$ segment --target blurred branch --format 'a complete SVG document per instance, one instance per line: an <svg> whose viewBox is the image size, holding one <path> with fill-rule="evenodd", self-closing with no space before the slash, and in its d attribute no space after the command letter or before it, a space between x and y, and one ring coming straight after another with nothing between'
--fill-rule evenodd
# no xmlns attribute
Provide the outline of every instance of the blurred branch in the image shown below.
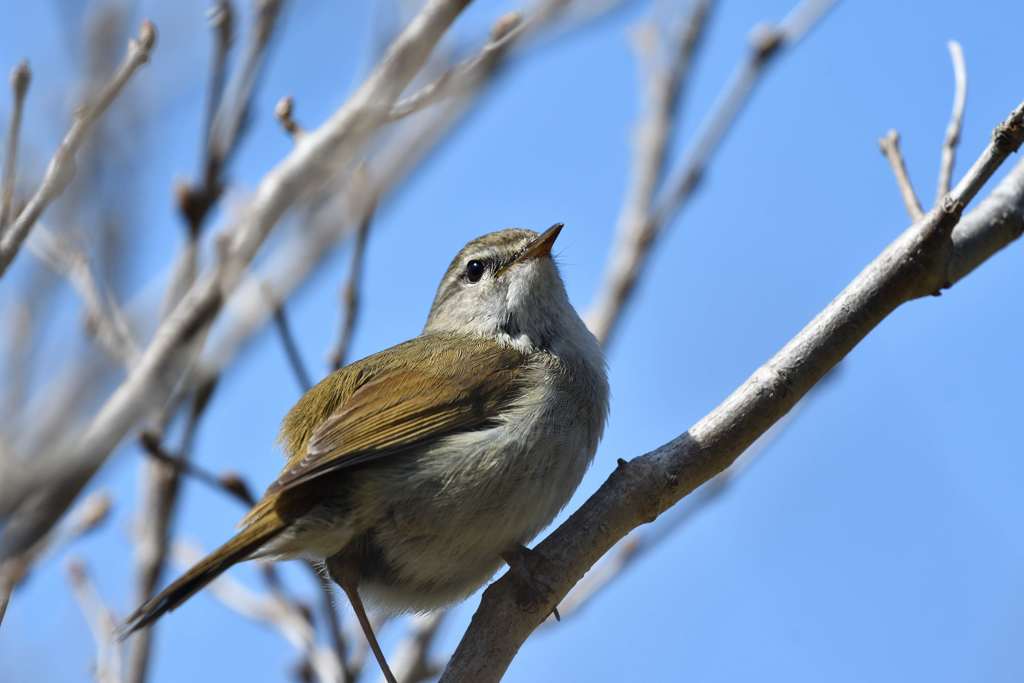
<svg viewBox="0 0 1024 683"><path fill-rule="evenodd" d="M13 96L13 109L7 136L3 169L2 186L0 186L0 238L2 238L12 210L16 179L18 146L25 99L31 79L31 71L27 61L22 61L12 72L10 78Z"/></svg>
<svg viewBox="0 0 1024 683"><path fill-rule="evenodd" d="M49 231L40 223L28 243L29 249L55 273L67 279L82 300L85 310L87 331L94 336L111 359L129 369L137 360L139 353L138 345L123 313L111 294L103 290L94 276L85 254L62 235Z"/></svg>
<svg viewBox="0 0 1024 683"><path fill-rule="evenodd" d="M50 202L62 193L75 175L75 154L86 138L93 125L122 90L136 70L147 62L156 40L156 30L152 23L144 20L137 38L130 41L126 57L110 81L101 91L94 102L81 108L75 115L72 125L56 151L36 192L13 221L0 242L0 278L4 274L36 221Z"/></svg>
<svg viewBox="0 0 1024 683"><path fill-rule="evenodd" d="M30 480L45 474L51 478L47 486L27 487L13 504L17 518L6 522L0 541L0 558L17 554L44 533L58 518L126 434L154 404L165 401L180 377L179 364L195 339L211 324L278 219L303 193L303 188L314 187L326 161L341 167L349 162L384 122L373 115L384 107L389 108L426 60L433 48L469 0L429 0L388 50L388 54L346 104L263 178L243 218L218 239L220 258L208 274L197 282L158 328L137 364L105 403L74 444L58 456L36 460ZM54 458L60 458L60 468L53 467Z"/></svg>
<svg viewBox="0 0 1024 683"><path fill-rule="evenodd" d="M122 654L120 644L114 636L116 620L112 612L102 599L83 561L75 559L70 561L67 567L69 578L74 595L94 637L98 649L95 673L97 683L120 683L122 679Z"/></svg>
<svg viewBox="0 0 1024 683"><path fill-rule="evenodd" d="M314 386L311 377L302 360L300 352L293 336L284 306L283 301L276 297L269 287L265 285L264 292L267 299L274 311L274 323L288 360L301 392L305 393Z"/></svg>
<svg viewBox="0 0 1024 683"><path fill-rule="evenodd" d="M654 21L638 27L633 34L633 43L645 82L644 115L636 125L631 175L625 201L620 212L616 253L626 244L645 237L644 233L658 188L663 181L668 153L678 124L677 111L683 88L689 76L696 50L704 33L713 4L711 0L701 0L692 4L689 14L671 30L672 36L665 36ZM611 333L616 309L626 304L623 299L615 303L610 300L590 316L592 329L600 342L606 345ZM619 297L626 290L616 289Z"/></svg>
<svg viewBox="0 0 1024 683"><path fill-rule="evenodd" d="M294 101L291 96L287 96L280 99L275 108L275 117L279 122L284 130L292 137L293 141L297 141L305 131L293 120Z"/></svg>
<svg viewBox="0 0 1024 683"><path fill-rule="evenodd" d="M441 679L442 683L467 680L482 683L499 680L523 642L595 562L632 529L651 521L727 467L757 439L789 411L876 326L902 304L931 295L953 285L991 255L1019 237L1024 227L1024 161L1018 164L979 207L961 219L962 211L1007 157L1024 143L1024 102L995 130L992 140L964 178L938 206L898 237L845 288L818 316L714 410L680 436L649 453L622 463L605 483L571 517L534 548L536 581L551 588L549 595L538 596L528 604L518 604L515 582L507 573L484 592L480 606Z"/></svg>
<svg viewBox="0 0 1024 683"><path fill-rule="evenodd" d="M50 532L25 552L0 564L0 624L2 621L11 593L27 576L33 566L42 559L59 551L97 528L108 518L112 503L110 495L105 492L97 492L86 498L73 512L65 525Z"/></svg>
<svg viewBox="0 0 1024 683"><path fill-rule="evenodd" d="M476 55L447 69L438 78L422 87L414 93L398 101L388 113L389 120L397 120L418 112L442 98L454 94L463 95L476 87L495 67L505 49L515 41L527 27L520 13L510 13L503 16L493 25L489 39Z"/></svg>
<svg viewBox="0 0 1024 683"><path fill-rule="evenodd" d="M656 240L667 226L676 218L692 196L716 151L744 108L768 66L789 48L793 47L821 20L834 4L832 0L802 0L777 26L757 26L751 34L750 47L744 60L719 95L676 171L669 176L644 220L622 224L609 258L596 300L586 318L591 329L599 340L605 343L610 339L639 281Z"/></svg>
<svg viewBox="0 0 1024 683"><path fill-rule="evenodd" d="M955 91L951 116L946 129L944 143L942 149L940 168L936 198L936 203L941 202L944 196L948 193L955 164L956 148L959 143L965 109L967 92L967 75L962 48L958 42L952 40L947 43L952 62L955 82Z"/></svg>
<svg viewBox="0 0 1024 683"><path fill-rule="evenodd" d="M404 683L417 683L435 678L443 670L443 665L430 657L430 650L448 613L448 610L437 610L430 613L412 616L410 631L389 660L396 679Z"/></svg>
<svg viewBox="0 0 1024 683"><path fill-rule="evenodd" d="M223 171L238 146L249 116L253 94L262 74L268 48L283 8L283 0L257 0L254 15L254 22L240 67L231 83L226 84L226 64L234 38L234 11L230 2L225 0L217 3L212 10L210 20L215 36L215 41L207 106L206 125L202 155L201 181L197 184L183 187L179 190L179 208L189 227L192 236L198 235L209 212L220 198L224 188Z"/></svg>
<svg viewBox="0 0 1024 683"><path fill-rule="evenodd" d="M259 595L245 587L227 574L223 574L211 583L208 588L209 592L228 608L246 618L266 624L276 631L303 655L318 680L327 683L343 680L343 666L332 649L317 645L315 631L308 612L272 590L265 596ZM185 567L191 566L203 556L202 552L189 544L175 543L174 554L178 563Z"/></svg>
<svg viewBox="0 0 1024 683"><path fill-rule="evenodd" d="M924 214L923 210L909 177L903 156L900 149L900 137L897 131L891 130L883 137L878 142L880 150L889 162L897 183L907 211L913 221L920 220Z"/></svg>
<svg viewBox="0 0 1024 683"><path fill-rule="evenodd" d="M180 184L176 190L179 210L188 228L185 244L179 257L164 301L164 319L177 307L196 279L199 238L208 215L223 193L225 167L240 143L254 92L262 72L267 49L277 25L283 4L282 0L258 0L254 14L254 26L250 32L244 58L232 84L227 84L227 64L234 38L235 13L229 0L220 0L211 8L210 23L214 37L201 157L201 180L194 185ZM140 603L151 597L165 566L180 485L180 470L162 463L150 462L144 466L146 491L136 560L139 583L137 599ZM147 673L154 627L139 634L134 640L129 673L129 683L144 683ZM200 403L205 406L217 377L203 379L189 415L184 442L190 442L202 409L196 407ZM178 458L186 464L191 456L191 448L183 445ZM153 438L155 449L160 450L159 438ZM169 419L170 408L163 413ZM162 433L162 425L155 430Z"/></svg>
<svg viewBox="0 0 1024 683"><path fill-rule="evenodd" d="M349 269L348 277L342 290L341 297L344 308L338 340L329 358L330 367L337 371L344 365L348 356L355 327L359 313L361 296L360 289L368 235L373 220L377 199L371 188L366 190L365 198L366 206L356 232ZM359 175L362 185L367 185L364 172Z"/></svg>

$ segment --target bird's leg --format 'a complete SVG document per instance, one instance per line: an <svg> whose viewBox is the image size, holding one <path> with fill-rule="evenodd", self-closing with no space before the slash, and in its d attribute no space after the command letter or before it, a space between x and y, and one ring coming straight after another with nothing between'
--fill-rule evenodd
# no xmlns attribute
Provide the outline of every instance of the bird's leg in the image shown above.
<svg viewBox="0 0 1024 683"><path fill-rule="evenodd" d="M328 558L325 564L332 579L342 588L351 604L370 647L388 683L398 683L388 664L377 640L358 591L359 573L356 565L339 554Z"/></svg>
<svg viewBox="0 0 1024 683"><path fill-rule="evenodd" d="M517 600L520 604L528 604L546 600L554 591L538 574L534 569L538 559L537 553L523 545L519 544L500 554L502 559L509 567L512 575L518 585ZM557 621L561 619L556 605L551 612Z"/></svg>

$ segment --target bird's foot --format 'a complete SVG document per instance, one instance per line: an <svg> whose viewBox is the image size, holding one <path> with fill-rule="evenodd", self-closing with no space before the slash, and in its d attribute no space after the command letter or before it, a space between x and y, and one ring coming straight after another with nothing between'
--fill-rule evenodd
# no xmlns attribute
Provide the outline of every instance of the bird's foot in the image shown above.
<svg viewBox="0 0 1024 683"><path fill-rule="evenodd" d="M555 591L538 570L542 558L539 554L523 545L518 545L500 555L509 567L513 578L516 584L516 602L521 606L528 606L542 604L548 601ZM560 620L560 615L556 606L550 611L556 620Z"/></svg>

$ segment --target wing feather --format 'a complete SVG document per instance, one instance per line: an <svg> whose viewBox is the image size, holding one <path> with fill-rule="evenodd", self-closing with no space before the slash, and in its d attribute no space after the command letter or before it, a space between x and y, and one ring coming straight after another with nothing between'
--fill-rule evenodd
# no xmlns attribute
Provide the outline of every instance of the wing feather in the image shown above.
<svg viewBox="0 0 1024 683"><path fill-rule="evenodd" d="M285 433L289 424L306 427L308 434L285 435L286 446L290 443L296 448L283 472L268 490L268 495L286 492L325 474L407 451L455 433L483 428L493 423L504 409L520 395L527 356L518 351L481 338L451 335L433 335L417 338L340 370L345 376L327 379L308 393L285 420ZM330 409L318 419L309 419L302 408ZM321 392L335 395L315 395Z"/></svg>

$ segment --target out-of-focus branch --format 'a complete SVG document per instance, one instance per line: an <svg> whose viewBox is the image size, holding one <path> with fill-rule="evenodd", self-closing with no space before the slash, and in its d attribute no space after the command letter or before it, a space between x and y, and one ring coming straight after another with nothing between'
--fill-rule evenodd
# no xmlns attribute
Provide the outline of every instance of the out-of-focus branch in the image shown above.
<svg viewBox="0 0 1024 683"><path fill-rule="evenodd" d="M324 683L333 683L343 679L343 666L333 650L317 645L315 630L307 612L273 590L262 596L250 590L227 574L223 574L211 583L208 588L209 592L228 608L246 618L266 624L275 630L304 656L316 678ZM175 543L173 551L176 559L183 567L191 566L202 557L202 553L193 546L182 543Z"/></svg>
<svg viewBox="0 0 1024 683"><path fill-rule="evenodd" d="M179 208L193 235L198 235L211 209L220 198L224 188L223 171L238 146L250 112L252 96L262 74L268 48L282 12L284 0L259 0L254 15L254 22L240 67L231 83L227 84L226 63L234 37L234 10L227 0L216 3L210 16L215 40L207 107L206 125L201 166L201 180L196 184L179 188L178 197Z"/></svg>
<svg viewBox="0 0 1024 683"><path fill-rule="evenodd" d="M93 125L122 90L136 70L147 62L156 40L156 30L152 23L144 21L137 38L130 41L126 57L110 81L102 90L95 101L76 112L73 122L50 162L40 186L5 232L0 243L0 277L4 274L35 223L50 202L60 195L75 175L75 154L86 138Z"/></svg>
<svg viewBox="0 0 1024 683"><path fill-rule="evenodd" d="M94 675L98 683L122 683L122 654L120 645L114 636L116 620L112 612L102 599L83 561L75 559L70 561L67 567L69 578L73 593L94 637L98 649Z"/></svg>
<svg viewBox="0 0 1024 683"><path fill-rule="evenodd" d="M783 416L881 321L902 304L931 295L955 283L1000 248L1019 237L1024 227L1024 162L1019 163L979 207L961 219L961 213L1004 160L1024 142L1024 102L995 131L991 143L941 205L910 227L861 272L819 315L715 409L679 437L645 455L624 462L588 501L534 549L536 581L550 587L550 595L538 596L528 604L517 603L516 584L508 574L485 590L480 606L440 681L469 681L484 683L499 680L523 642L595 562L632 529L651 521L734 462L739 455Z"/></svg>
<svg viewBox="0 0 1024 683"><path fill-rule="evenodd" d="M900 147L900 137L897 131L891 130L883 137L878 142L880 150L888 161L898 185L900 193L908 213L913 221L920 220L924 213L910 179Z"/></svg>
<svg viewBox="0 0 1024 683"><path fill-rule="evenodd" d="M752 33L750 48L744 60L718 97L677 169L669 177L645 220L630 224L628 233L620 232L610 255L596 300L587 317L588 324L598 339L605 342L610 339L638 283L655 242L665 228L675 219L692 196L715 153L747 103L768 66L789 48L798 43L824 16L833 5L833 0L803 0L777 26L757 26Z"/></svg>
<svg viewBox="0 0 1024 683"><path fill-rule="evenodd" d="M242 219L219 240L220 259L211 272L197 282L161 325L129 375L111 395L79 438L64 453L39 460L32 474L50 476L47 486L28 487L13 504L16 516L5 523L0 539L0 558L19 553L48 530L125 435L154 404L165 400L179 377L179 363L193 340L209 326L281 215L301 197L305 188L314 187L326 165L345 166L383 123L374 113L391 106L427 59L431 51L469 0L429 0L394 42L383 60L349 100L327 121L264 177ZM61 467L54 467L56 457Z"/></svg>
<svg viewBox="0 0 1024 683"><path fill-rule="evenodd" d="M293 141L297 141L304 131L293 118L294 108L294 99L290 96L285 96L279 100L275 108L275 117L281 125L284 130L292 137Z"/></svg>
<svg viewBox="0 0 1024 683"><path fill-rule="evenodd" d="M98 492L89 496L74 510L68 523L46 535L25 553L0 564L0 623L2 623L11 592L24 580L33 565L45 556L53 554L94 530L107 519L112 505L111 498L106 492Z"/></svg>
<svg viewBox="0 0 1024 683"><path fill-rule="evenodd" d="M389 660L395 678L403 683L419 683L436 677L443 670L443 664L431 658L430 651L448 612L444 610L438 610L427 614L414 616L411 620L409 633Z"/></svg>
<svg viewBox="0 0 1024 683"><path fill-rule="evenodd" d="M84 253L63 236L48 230L42 225L38 225L28 244L30 250L57 274L67 279L81 299L85 309L87 331L97 339L104 350L113 360L127 368L131 367L138 358L139 352L137 343L124 314L109 292L104 291L96 280Z"/></svg>
<svg viewBox="0 0 1024 683"><path fill-rule="evenodd" d="M341 293L343 311L338 340L329 358L330 367L336 370L341 368L346 362L359 313L361 297L360 290L369 231L373 221L377 200L373 193L375 189L368 187L364 190L366 194L366 207L357 229L353 245L348 277ZM365 174L359 174L364 187L368 185L365 179Z"/></svg>
<svg viewBox="0 0 1024 683"><path fill-rule="evenodd" d="M278 298L268 286L264 286L265 295L272 306L274 311L274 323L290 366L302 393L308 391L313 385L310 374L306 369L296 342L292 333L283 301Z"/></svg>
<svg viewBox="0 0 1024 683"><path fill-rule="evenodd" d="M518 39L528 26L523 20L522 15L514 12L504 15L493 25L489 39L476 55L447 69L438 78L397 102L388 113L389 120L396 120L417 112L423 109L444 97L452 95L463 95L476 87L493 69L500 59L503 52Z"/></svg>
<svg viewBox="0 0 1024 683"><path fill-rule="evenodd" d="M956 148L959 143L965 109L967 92L967 73L962 49L958 41L948 41L948 47L952 61L955 83L955 90L951 116L945 132L945 136L942 150L937 192L935 202L939 203L949 190L956 157Z"/></svg>
<svg viewBox="0 0 1024 683"><path fill-rule="evenodd" d="M13 109L6 142L3 169L2 184L0 188L0 239L2 237L12 210L16 178L18 146L25 99L31 79L31 71L27 61L22 61L11 73L11 84L13 96Z"/></svg>
<svg viewBox="0 0 1024 683"><path fill-rule="evenodd" d="M695 53L706 27L712 6L712 0L701 0L693 4L689 13L672 32L672 36L665 36L655 22L638 27L632 38L644 82L644 115L636 125L633 142L634 149L630 182L618 222L618 243L613 253L625 248L637 237L643 237L656 194L665 174L668 153L678 122L678 104L693 63ZM606 345L614 322L608 317L614 315L611 302L591 315L591 327L600 342Z"/></svg>

